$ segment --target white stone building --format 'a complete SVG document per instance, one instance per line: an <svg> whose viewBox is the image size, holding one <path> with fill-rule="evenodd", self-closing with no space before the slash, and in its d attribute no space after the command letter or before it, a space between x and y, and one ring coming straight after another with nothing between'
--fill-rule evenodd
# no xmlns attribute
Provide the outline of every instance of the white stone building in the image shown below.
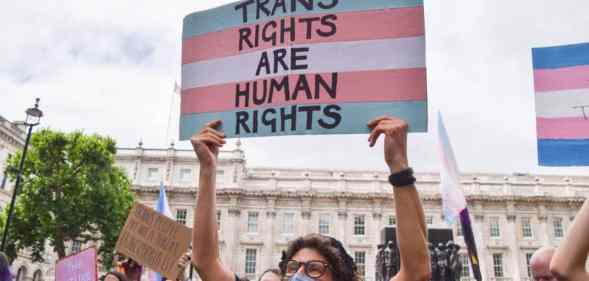
<svg viewBox="0 0 589 281"><path fill-rule="evenodd" d="M379 242L381 228L395 224L394 200L385 172L257 168L247 166L244 152L238 147L235 151L221 151L218 172L218 216L222 260L240 275L254 279L266 268L275 267L288 241L300 235L312 232L328 234L342 241L365 274L366 280L374 280L376 246ZM527 263L533 251L544 245L557 245L589 192L589 177L539 176L525 175L469 174L462 177L462 187L468 199L484 280L511 281L529 279ZM199 163L191 150L161 149L145 149L140 146L132 149L118 149L117 164L126 170L133 184L133 189L140 201L153 206L157 200L160 180L164 179L171 208L178 221L191 226L197 188ZM438 192L439 178L438 174L417 174L418 186L425 210L427 223L430 228L448 228L441 216L441 200ZM463 245L460 230L452 226L457 242Z"/></svg>
<svg viewBox="0 0 589 281"><path fill-rule="evenodd" d="M24 145L26 134L24 130L24 126L17 122L13 123L0 116L0 210L10 202L12 192L13 184L8 178L5 171L6 169L6 163L8 159L18 151L21 150Z"/></svg>

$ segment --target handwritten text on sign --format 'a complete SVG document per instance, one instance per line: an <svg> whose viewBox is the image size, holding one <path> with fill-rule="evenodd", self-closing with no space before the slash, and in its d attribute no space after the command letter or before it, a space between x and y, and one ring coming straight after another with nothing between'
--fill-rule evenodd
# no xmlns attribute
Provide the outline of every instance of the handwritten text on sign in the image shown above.
<svg viewBox="0 0 589 281"><path fill-rule="evenodd" d="M159 272L171 280L177 277L180 270L177 265L180 258L185 253L190 243L191 235L191 230L185 226L156 212L152 209L142 204L136 202L130 212L124 227L119 237L116 248L117 251L134 259L139 263Z"/></svg>
<svg viewBox="0 0 589 281"><path fill-rule="evenodd" d="M299 134L367 133L366 122L375 117L386 114L395 115L408 120L413 131L424 131L426 127L425 45L423 22L423 7L421 1L335 0L257 1L250 0L191 15L184 22L181 136L184 140L206 123L219 118L225 123L224 131L229 136L253 136ZM212 23L206 20L214 16L225 19Z"/></svg>

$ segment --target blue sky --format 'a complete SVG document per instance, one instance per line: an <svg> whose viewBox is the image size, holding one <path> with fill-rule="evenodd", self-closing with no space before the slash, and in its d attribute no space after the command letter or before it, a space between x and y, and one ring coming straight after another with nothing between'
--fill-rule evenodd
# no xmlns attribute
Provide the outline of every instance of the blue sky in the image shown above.
<svg viewBox="0 0 589 281"><path fill-rule="evenodd" d="M177 126L178 98L172 99L174 82L180 78L181 19L189 13L231 2L198 0L166 2L160 1L11 1L0 12L0 30L4 40L0 47L0 114L11 120L23 119L26 108L39 96L46 115L43 121L44 126L67 131L82 129L86 132L109 135L118 140L120 146L135 146L140 139L149 147L167 147ZM589 42L589 2L585 0L550 1L546 0L491 1L487 0L425 0L430 128L434 128L437 110L442 110L461 171L470 172L587 174L588 168L541 168L536 165L535 121L530 47ZM311 136L252 139L243 140L249 164L253 166L340 169L385 169L381 147L369 149L366 136ZM417 171L437 171L439 164L436 154L434 133L410 135L410 161ZM169 110L172 109L172 128L168 128ZM179 143L179 147L188 147L186 143Z"/></svg>

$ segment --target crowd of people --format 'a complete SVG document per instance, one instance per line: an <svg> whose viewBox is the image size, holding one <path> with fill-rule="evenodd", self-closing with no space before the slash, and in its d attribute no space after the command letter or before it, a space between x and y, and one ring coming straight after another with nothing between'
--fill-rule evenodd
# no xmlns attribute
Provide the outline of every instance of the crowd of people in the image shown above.
<svg viewBox="0 0 589 281"><path fill-rule="evenodd" d="M399 265L399 270L389 280L398 281L429 281L432 277L432 270L424 217L424 212L407 155L407 142L408 124L404 120L387 116L371 120L367 125L371 131L368 138L369 146L373 147L382 135L384 139L384 158L391 174L389 178L393 191L397 221L396 231ZM232 269L222 263L219 254L218 239L216 211L216 174L219 149L226 143L224 133L219 130L222 121L215 121L208 124L190 139L200 163L199 191L196 201L192 243L192 252L179 259L178 266L184 269L191 261L202 281L236 281L247 280L236 275ZM276 262L276 268L269 268L261 274L258 281L361 281L362 279L352 258L340 241L332 237L314 233L310 233L290 241L280 260ZM536 251L531 260L530 264L533 276L536 281L589 281L589 275L585 268L589 251L589 199L582 207L558 248L544 247ZM129 259L117 263L117 269L100 277L105 281L138 281L143 271L143 267ZM14 279L6 256L0 252L0 281L8 281ZM181 275L175 280L185 280L186 276Z"/></svg>

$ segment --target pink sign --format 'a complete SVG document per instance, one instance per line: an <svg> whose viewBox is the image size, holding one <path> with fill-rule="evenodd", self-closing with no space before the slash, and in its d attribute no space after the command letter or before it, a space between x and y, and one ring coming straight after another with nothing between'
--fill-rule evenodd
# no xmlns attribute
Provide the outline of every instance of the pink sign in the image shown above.
<svg viewBox="0 0 589 281"><path fill-rule="evenodd" d="M56 263L55 274L55 281L97 281L97 269L96 258L97 256L96 249L92 247L70 256L63 258Z"/></svg>

